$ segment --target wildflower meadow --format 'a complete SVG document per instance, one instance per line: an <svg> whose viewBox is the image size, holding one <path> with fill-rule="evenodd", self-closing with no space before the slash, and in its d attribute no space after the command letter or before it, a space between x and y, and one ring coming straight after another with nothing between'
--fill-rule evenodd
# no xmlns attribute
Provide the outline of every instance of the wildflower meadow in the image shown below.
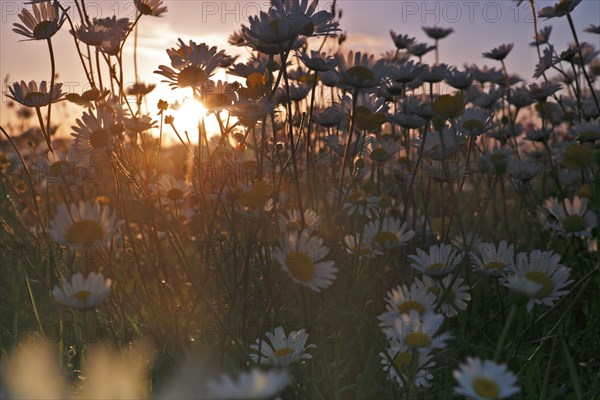
<svg viewBox="0 0 600 400"><path fill-rule="evenodd" d="M95 12L91 0L18 1L17 20L1 40L19 49L9 55L39 66L46 80L32 80L17 69L4 78L3 119L0 124L0 398L13 399L589 399L600 399L600 255L598 251L600 186L600 25L583 25L575 16L588 0L509 0L531 17L527 38L490 36L486 48L476 49L486 64L444 62L451 42L463 24L425 24L416 32L390 24L383 54L349 45L344 1L272 0L251 9L230 29L226 47L182 35L152 57L152 75L141 74L139 47L148 20L169 20L174 1L127 0L128 15ZM509 60L524 48L533 70L511 71ZM61 81L62 69L76 69L83 84L76 88ZM196 14L204 2L185 1L186 13ZM58 57L68 44L73 58ZM556 41L552 29L569 33Z"/></svg>

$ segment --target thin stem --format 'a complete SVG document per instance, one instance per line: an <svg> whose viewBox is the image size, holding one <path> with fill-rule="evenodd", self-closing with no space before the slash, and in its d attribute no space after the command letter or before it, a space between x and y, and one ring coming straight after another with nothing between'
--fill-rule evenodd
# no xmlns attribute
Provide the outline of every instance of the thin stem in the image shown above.
<svg viewBox="0 0 600 400"><path fill-rule="evenodd" d="M500 357L502 353L503 347L505 341L511 326L513 320L516 314L517 306L516 304L513 304L510 310L502 332L496 347L493 358L496 362L500 361Z"/></svg>
<svg viewBox="0 0 600 400"><path fill-rule="evenodd" d="M48 141L49 150L53 152L50 141L51 127L50 122L51 124L51 109L53 97L53 93L55 76L55 60L53 48L51 38L48 38L47 40L50 57L51 65L51 77L49 91L50 97L50 101L48 105L47 120L47 131L48 137L47 141Z"/></svg>

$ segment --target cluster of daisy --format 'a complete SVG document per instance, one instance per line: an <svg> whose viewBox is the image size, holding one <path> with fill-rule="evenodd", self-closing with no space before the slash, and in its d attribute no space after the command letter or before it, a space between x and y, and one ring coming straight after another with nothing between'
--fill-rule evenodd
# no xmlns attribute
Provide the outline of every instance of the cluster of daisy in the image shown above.
<svg viewBox="0 0 600 400"><path fill-rule="evenodd" d="M575 43L562 50L551 44L552 26L543 26L530 45L539 55L533 78L541 81L529 84L506 67L515 44L503 44L481 54L494 66L452 66L439 62L441 43L455 30L436 26L423 28L431 44L404 33L390 32L392 50L380 56L357 50L342 51L338 8L320 9L318 0L273 0L229 37L229 44L251 52L246 61L210 44L181 39L166 51L167 63L154 71L172 90L203 106L197 133L182 130L176 117L168 114L181 108L182 103L161 100L151 108L146 99L157 85L138 82L125 88L123 47L142 17L162 17L167 10L162 0L134 0L136 18L87 18L84 2L77 3L81 20L78 24L60 0L33 2L22 10L13 31L29 40L47 40L52 65L51 81L20 81L9 87L8 97L23 107L18 114L25 119L37 117L37 125L1 144L3 176L5 163L24 167L23 180L7 175L9 210L23 220L14 227L20 236L51 243L70 256L57 262L52 295L60 304L83 311L101 305L113 290L124 304L106 308L108 322L128 318L153 338L173 331L187 338L177 348L187 348L207 314L218 323L260 320L304 310L304 329L285 331L289 320L249 344L238 338L218 343L224 355L231 345L241 348L254 368L237 376L226 375L205 385L213 398L270 398L282 392L293 379L294 366L312 359L307 333L321 320L322 305L342 308L339 319L355 314L353 307L375 318L369 307L394 283L378 321L386 341L379 358L386 376L408 394L425 390L447 371L440 367L441 355L454 351L450 342L465 317L476 319L477 294L496 289L499 297L481 300L504 312L504 298L528 320L544 305L547 313L558 307L583 274L567 256L575 250L585 263L597 249L598 159L600 140L600 105L594 83L600 76L595 47L574 37ZM515 375L500 360L501 351L491 359L460 353L455 359L467 359L454 370L457 394L480 399L506 398L520 391ZM66 93L56 79L52 40L67 21L90 89L82 94ZM68 140L57 136L51 107L67 102L78 111ZM582 0L564 0L539 12L540 20L566 17L572 27L571 13ZM233 250L215 259L198 255L204 243L229 245ZM134 268L112 258L118 240L126 244L133 254ZM166 149L163 140L168 131L178 144ZM83 257L91 248L99 253L98 261ZM584 31L595 36L600 30L594 25ZM207 121L215 122L218 130L209 133ZM30 173L43 177L34 185ZM247 306L254 299L264 308ZM425 62L435 52L435 62Z"/></svg>

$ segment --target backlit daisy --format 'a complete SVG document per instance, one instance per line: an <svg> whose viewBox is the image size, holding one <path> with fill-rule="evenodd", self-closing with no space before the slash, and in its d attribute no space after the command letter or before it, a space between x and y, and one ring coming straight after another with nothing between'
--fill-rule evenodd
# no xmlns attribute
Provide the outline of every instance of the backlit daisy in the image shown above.
<svg viewBox="0 0 600 400"><path fill-rule="evenodd" d="M502 44L502 45L493 49L489 52L487 52L483 53L483 57L492 59L500 61L505 59L506 57L514 47L514 44Z"/></svg>
<svg viewBox="0 0 600 400"><path fill-rule="evenodd" d="M75 146L80 150L99 151L110 150L112 147L112 141L117 127L111 114L103 109L97 109L95 116L93 112L84 112L81 118L76 120L77 125L72 127L75 133L70 134L75 138Z"/></svg>
<svg viewBox="0 0 600 400"><path fill-rule="evenodd" d="M281 233L292 231L300 231L305 228L312 232L318 229L320 223L319 216L313 210L305 209L303 213L303 219L299 209L295 209L293 210L287 210L287 216L281 215L279 217L279 229Z"/></svg>
<svg viewBox="0 0 600 400"><path fill-rule="evenodd" d="M63 85L62 83L55 83L53 89L49 90L48 85L46 81L40 81L39 87L36 81L31 81L27 84L24 80L19 83L15 82L9 89L10 93L6 96L27 107L41 107L49 105L51 103L55 103L61 100L63 94L61 89Z"/></svg>
<svg viewBox="0 0 600 400"><path fill-rule="evenodd" d="M380 352L381 362L384 371L388 373L388 377L395 380L400 388L404 387L404 382L408 377L411 365L413 361L413 354L412 350L396 341L391 340L385 352ZM434 377L428 369L432 368L437 364L433 361L433 357L428 351L418 352L418 364L414 382L415 386L420 387L428 386L429 382Z"/></svg>
<svg viewBox="0 0 600 400"><path fill-rule="evenodd" d="M544 203L544 207L549 213L548 218L546 222L546 226L558 233L570 237L581 237L592 238L591 232L597 225L597 218L595 213L588 209L588 199L575 196L572 201L566 198L563 206L556 198L550 198Z"/></svg>
<svg viewBox="0 0 600 400"><path fill-rule="evenodd" d="M179 49L172 48L166 50L171 60L171 68L164 65L160 65L158 70L154 72L168 78L164 82L168 83L173 89L177 88L190 87L197 89L201 89L206 80L209 79L228 57L223 50L217 52L217 46L209 47L204 43L198 44L190 40L189 45L184 43L183 40L179 39Z"/></svg>
<svg viewBox="0 0 600 400"><path fill-rule="evenodd" d="M560 263L560 255L549 251L534 250L531 254L523 253L518 254L514 277L520 278L508 277L503 284L513 290L519 291L529 296L529 299L526 306L528 313L532 310L534 304L552 306L556 300L565 295L570 291L565 288L573 281L569 279L570 269ZM537 291L532 293L533 286L525 287L520 282L523 278L539 285Z"/></svg>
<svg viewBox="0 0 600 400"><path fill-rule="evenodd" d="M409 35L401 35L396 34L393 30L391 30L390 35L395 45L398 50L404 50L408 48L414 44L416 42L416 38L412 37L407 36Z"/></svg>
<svg viewBox="0 0 600 400"><path fill-rule="evenodd" d="M472 266L487 275L496 277L505 275L511 272L514 267L514 245L512 244L508 245L506 241L501 241L497 246L492 243L478 243L474 251L470 255Z"/></svg>
<svg viewBox="0 0 600 400"><path fill-rule="evenodd" d="M458 381L459 386L454 389L456 393L471 399L483 400L502 399L507 398L519 392L520 388L517 385L517 379L515 375L509 371L506 364L498 364L490 360L482 360L478 358L467 357L467 362L459 365L459 368L453 372L453 377Z"/></svg>
<svg viewBox="0 0 600 400"><path fill-rule="evenodd" d="M273 332L267 332L265 335L269 341L257 339L255 344L253 344L249 347L257 353L249 354L253 361L262 365L271 365L277 368L283 367L287 367L298 361L304 359L308 360L313 357L305 351L316 346L313 344L305 346L308 336L304 329L297 331L292 331L286 336L284 329L278 326Z"/></svg>
<svg viewBox="0 0 600 400"><path fill-rule="evenodd" d="M323 240L313 235L310 231L306 229L300 232L292 231L287 234L285 242L281 248L277 248L274 253L274 258L280 265L284 271L288 273L295 282L303 285L317 292L330 286L334 279L338 269L334 265L334 261L324 259L329 253L329 249L323 245Z"/></svg>
<svg viewBox="0 0 600 400"><path fill-rule="evenodd" d="M223 375L217 380L211 380L206 384L209 391L208 398L213 399L244 399L248 400L253 399L271 399L283 390L289 384L289 378L286 371L270 371L264 372L257 368L253 368L250 372L243 372L232 378L230 375Z"/></svg>
<svg viewBox="0 0 600 400"><path fill-rule="evenodd" d="M396 249L403 245L413 237L415 233L413 230L409 230L406 223L402 224L400 220L395 218L387 217L385 219L372 221L365 226L365 239L372 247L375 254L383 254L383 252Z"/></svg>
<svg viewBox="0 0 600 400"><path fill-rule="evenodd" d="M59 205L56 213L50 225L49 233L54 241L62 245L73 244L104 244L118 236L118 230L121 223L117 218L116 212L111 212L109 206L101 205L97 202L87 202L81 201L77 204L71 204L68 208L65 203Z"/></svg>
<svg viewBox="0 0 600 400"><path fill-rule="evenodd" d="M422 27L423 31L431 38L437 40L445 38L453 32L454 32L454 29L450 28L443 28L435 26L431 27Z"/></svg>
<svg viewBox="0 0 600 400"><path fill-rule="evenodd" d="M18 23L14 23L13 32L24 36L32 40L44 40L49 39L60 30L66 19L66 10L59 16L60 11L58 5L49 1L38 2L31 2L33 13L24 8L18 16L24 25Z"/></svg>
<svg viewBox="0 0 600 400"><path fill-rule="evenodd" d="M447 244L441 244L437 245L432 245L427 253L420 249L416 249L417 255L410 255L411 267L427 275L434 276L443 276L453 271L456 266L462 259L462 254L454 246Z"/></svg>
<svg viewBox="0 0 600 400"><path fill-rule="evenodd" d="M181 179L177 179L171 175L162 175L159 180L158 186L161 195L168 201L175 203L183 203L184 197L190 195L192 192L192 187L188 183ZM150 184L149 187L151 190L156 191L156 184Z"/></svg>
<svg viewBox="0 0 600 400"><path fill-rule="evenodd" d="M109 294L112 282L109 278L105 280L102 274L98 273L92 272L84 279L82 274L78 272L72 276L71 281L64 279L62 289L56 286L53 289L52 294L57 301L66 306L77 309L86 309L91 308L102 303Z"/></svg>
<svg viewBox="0 0 600 400"><path fill-rule="evenodd" d="M340 79L338 83L341 87L347 88L366 89L371 88L378 85L381 81L387 68L383 60L375 61L374 56L357 52L349 51L347 57L339 53L334 54L337 66L337 71Z"/></svg>
<svg viewBox="0 0 600 400"><path fill-rule="evenodd" d="M134 3L140 14L152 16L159 17L167 11L167 7L163 5L163 0L134 0Z"/></svg>

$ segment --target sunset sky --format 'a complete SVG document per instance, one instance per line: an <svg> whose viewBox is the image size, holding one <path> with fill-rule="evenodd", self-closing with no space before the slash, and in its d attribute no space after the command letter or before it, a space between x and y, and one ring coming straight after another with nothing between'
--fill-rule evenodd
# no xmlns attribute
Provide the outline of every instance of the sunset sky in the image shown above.
<svg viewBox="0 0 600 400"><path fill-rule="evenodd" d="M483 59L481 53L504 43L515 43L515 48L506 60L509 72L518 74L530 81L537 58L534 49L527 45L532 41L534 32L530 9L527 1L517 8L513 1L407 1L339 0L338 4L343 12L340 27L349 36L342 49L367 51L376 55L395 48L389 34L390 29L414 36L420 41L431 42L420 27L435 25L454 28L455 32L440 43L440 61L461 67L465 64L494 65L492 61ZM222 1L170 0L166 2L169 10L163 18L144 17L140 24L138 47L139 74L145 82L159 83L161 77L152 73L159 65L169 63L165 48L175 47L178 38L215 45L233 54L247 55L246 49L230 48L227 44L227 37L251 16L268 6L269 1ZM13 23L19 21L17 15L25 2L2 1L0 2L2 23L0 33L0 75L9 82L21 80L49 80L50 67L46 42L20 42L22 37L12 32ZM84 84L82 67L78 64L73 41L66 24L53 40L57 59L58 82L65 82L65 91L81 92ZM582 31L591 24L598 24L600 13L600 0L584 0L573 13L580 39L600 48L600 37ZM124 1L109 0L87 1L90 17L116 16L135 18L135 9L132 0ZM566 18L556 18L548 21L540 21L540 28L550 24L555 26L550 40L560 52L573 40ZM166 84L160 84L154 96L158 98L172 95ZM133 36L126 48L126 63L132 66ZM553 5L555 1L536 1L538 7ZM4 123L7 117L5 107L1 107L0 122ZM324 9L330 9L332 1L328 0L318 6ZM423 61L434 63L434 53L430 52ZM8 100L3 96L3 104Z"/></svg>

